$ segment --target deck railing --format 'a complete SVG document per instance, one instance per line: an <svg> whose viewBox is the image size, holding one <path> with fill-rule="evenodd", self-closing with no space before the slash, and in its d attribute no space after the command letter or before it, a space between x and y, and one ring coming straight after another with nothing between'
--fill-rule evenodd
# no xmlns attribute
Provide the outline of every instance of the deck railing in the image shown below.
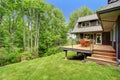
<svg viewBox="0 0 120 80"><path fill-rule="evenodd" d="M94 42L91 38L90 45L90 50L92 51L94 47Z"/></svg>

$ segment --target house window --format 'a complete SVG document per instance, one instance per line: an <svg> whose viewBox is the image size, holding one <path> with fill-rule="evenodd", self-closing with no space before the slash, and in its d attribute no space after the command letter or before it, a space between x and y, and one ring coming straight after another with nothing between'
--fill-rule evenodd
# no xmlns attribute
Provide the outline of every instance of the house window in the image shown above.
<svg viewBox="0 0 120 80"><path fill-rule="evenodd" d="M115 2L119 0L108 0L108 4L114 3Z"/></svg>
<svg viewBox="0 0 120 80"><path fill-rule="evenodd" d="M78 23L78 28L82 27L81 26L81 22Z"/></svg>
<svg viewBox="0 0 120 80"><path fill-rule="evenodd" d="M82 27L89 27L89 22L87 20L86 22L82 22Z"/></svg>
<svg viewBox="0 0 120 80"><path fill-rule="evenodd" d="M90 34L84 34L84 39L94 39L94 35L92 33Z"/></svg>

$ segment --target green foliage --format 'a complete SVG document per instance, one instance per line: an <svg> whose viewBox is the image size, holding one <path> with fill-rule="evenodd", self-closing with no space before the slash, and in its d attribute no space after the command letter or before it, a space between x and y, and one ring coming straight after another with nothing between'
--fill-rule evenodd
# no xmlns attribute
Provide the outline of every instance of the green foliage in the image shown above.
<svg viewBox="0 0 120 80"><path fill-rule="evenodd" d="M43 21L41 21L41 25L45 25L41 28L40 35L39 50L39 56L43 56L45 53L49 53L46 51L52 47L58 46L63 44L66 39L67 34L66 34L68 29L67 28L65 25L65 20L63 16L62 11L59 11L61 10L55 8L51 9L53 7L48 7L46 15L49 15L47 16L43 16ZM45 21L49 24L44 23ZM48 27L43 27L45 26L46 26Z"/></svg>
<svg viewBox="0 0 120 80"><path fill-rule="evenodd" d="M56 8L52 5L47 3L43 0L0 0L0 48L3 47L5 48L8 54L7 53L7 58L5 54L5 57L6 63L12 63L20 61L20 56L22 51L24 55L27 59L31 59L31 56L37 57L40 56L44 56L45 53L47 53L51 47L55 47L65 43L66 38L67 34L66 35L67 29L67 28L65 25L65 19L63 15L62 11ZM18 49L20 50L17 50Z"/></svg>
<svg viewBox="0 0 120 80"><path fill-rule="evenodd" d="M66 45L71 45L72 47L72 44L75 45L77 44L77 40L75 39L67 39L65 46Z"/></svg>
<svg viewBox="0 0 120 80"><path fill-rule="evenodd" d="M7 49L3 48L0 48L0 64L1 66L12 63L19 62L20 60L20 49L19 48L15 48L15 46L13 50L14 50L12 53L8 53Z"/></svg>
<svg viewBox="0 0 120 80"><path fill-rule="evenodd" d="M8 54L6 49L4 48L0 48L0 66L4 65L8 62L6 62L7 60Z"/></svg>
<svg viewBox="0 0 120 80"><path fill-rule="evenodd" d="M21 59L23 57L27 60L33 59L35 57L31 54L29 53L31 52L25 52L21 53Z"/></svg>
<svg viewBox="0 0 120 80"><path fill-rule="evenodd" d="M97 12L103 9L104 8L106 7L104 6L102 6L95 11Z"/></svg>
<svg viewBox="0 0 120 80"><path fill-rule="evenodd" d="M71 13L71 14L69 18L68 26L69 28L73 28L75 25L79 17L83 17L84 16L93 14L93 10L92 12L88 7L84 6L82 6L82 7L78 9Z"/></svg>
<svg viewBox="0 0 120 80"><path fill-rule="evenodd" d="M49 48L47 52L46 54L45 52L45 56L48 56L59 53L60 52L60 48L58 47L52 47L54 48Z"/></svg>
<svg viewBox="0 0 120 80"><path fill-rule="evenodd" d="M20 60L20 53L10 53L8 56L7 61L9 63L13 63L21 61Z"/></svg>
<svg viewBox="0 0 120 80"><path fill-rule="evenodd" d="M12 53L9 53L7 57L7 63L13 63L21 61L20 60L20 55L21 49L16 47L13 47Z"/></svg>

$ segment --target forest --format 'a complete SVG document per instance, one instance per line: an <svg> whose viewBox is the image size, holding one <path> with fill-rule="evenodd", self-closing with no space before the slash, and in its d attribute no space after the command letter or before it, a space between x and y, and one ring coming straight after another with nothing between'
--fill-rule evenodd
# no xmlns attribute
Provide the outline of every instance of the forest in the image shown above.
<svg viewBox="0 0 120 80"><path fill-rule="evenodd" d="M54 5L46 3L44 0L0 0L0 65L3 65L11 63L18 62L25 59L30 60L28 59L33 59L38 57L47 56L55 53L60 50L58 50L59 48L57 47L65 43L67 34L66 34L68 29L66 25L65 24L65 19L61 10L54 7Z"/></svg>
<svg viewBox="0 0 120 80"><path fill-rule="evenodd" d="M47 56L60 52L59 46L61 46L67 44L67 42L70 42L67 39L67 33L71 31L69 30L72 30L78 19L80 17L88 15L95 13L87 7L85 6L83 6L78 9L74 11L70 14L68 21L66 25L66 21L62 11L61 10L57 8L52 4L47 3L45 0L0 0L0 66L6 65L7 64L19 62L25 60L35 59L35 58Z"/></svg>

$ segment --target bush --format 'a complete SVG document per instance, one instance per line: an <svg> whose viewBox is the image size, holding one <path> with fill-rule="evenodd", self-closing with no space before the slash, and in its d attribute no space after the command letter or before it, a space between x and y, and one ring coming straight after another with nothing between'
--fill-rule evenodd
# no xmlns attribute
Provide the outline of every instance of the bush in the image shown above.
<svg viewBox="0 0 120 80"><path fill-rule="evenodd" d="M49 48L47 52L46 51L45 56L49 56L53 54L55 54L59 52L60 52L60 51L59 47L52 47L54 48Z"/></svg>
<svg viewBox="0 0 120 80"><path fill-rule="evenodd" d="M25 60L29 60L34 58L34 57L31 53L27 52L23 52L22 54L21 52L21 61Z"/></svg>
<svg viewBox="0 0 120 80"><path fill-rule="evenodd" d="M12 52L10 53L8 53L7 48L0 48L0 66L6 65L12 63L19 62L20 60L20 55L21 57L20 52L21 49L16 47L13 47Z"/></svg>
<svg viewBox="0 0 120 80"><path fill-rule="evenodd" d="M10 52L7 58L8 63L15 63L20 61L20 52L21 48L13 47L13 49L11 53Z"/></svg>
<svg viewBox="0 0 120 80"><path fill-rule="evenodd" d="M19 62L20 60L20 53L10 53L7 59L8 62L11 63Z"/></svg>
<svg viewBox="0 0 120 80"><path fill-rule="evenodd" d="M2 66L6 64L7 64L7 61L6 63L8 55L8 54L5 48L0 48L0 66Z"/></svg>

